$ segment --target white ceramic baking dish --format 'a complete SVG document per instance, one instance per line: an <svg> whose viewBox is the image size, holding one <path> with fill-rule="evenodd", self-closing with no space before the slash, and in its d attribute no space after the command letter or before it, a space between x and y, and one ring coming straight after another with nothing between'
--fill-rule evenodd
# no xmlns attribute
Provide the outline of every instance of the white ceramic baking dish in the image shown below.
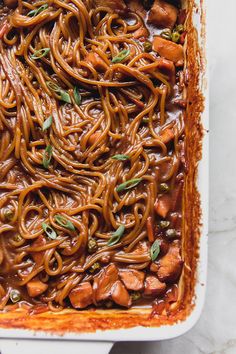
<svg viewBox="0 0 236 354"><path fill-rule="evenodd" d="M201 234L199 240L199 254L197 266L197 272L194 293L195 293L193 310L188 317L184 320L171 325L163 325L156 327L142 327L140 326L132 328L101 331L101 330L91 333L72 333L69 331L62 335L54 334L47 332L8 328L6 329L0 329L0 354L40 354L44 352L52 354L57 353L67 352L71 354L79 353L83 354L90 353L103 354L108 353L114 342L121 341L155 341L173 338L181 335L186 332L194 326L199 318L203 307L206 284L207 262L208 209L208 106L208 84L207 65L203 65L204 60L200 64L201 70L199 82L199 87L204 98L204 109L201 114L201 118L204 134L202 145L202 156L198 166L197 188L200 194L201 212ZM201 51L202 59L206 58L206 18L207 0L197 0L195 10L193 16L193 22L198 34L198 41Z"/></svg>

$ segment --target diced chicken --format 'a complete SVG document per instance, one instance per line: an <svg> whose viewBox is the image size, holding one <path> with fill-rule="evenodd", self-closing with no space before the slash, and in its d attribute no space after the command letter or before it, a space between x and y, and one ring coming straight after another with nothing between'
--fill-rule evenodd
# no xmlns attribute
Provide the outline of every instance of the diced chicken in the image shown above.
<svg viewBox="0 0 236 354"><path fill-rule="evenodd" d="M90 63L95 69L101 72L103 72L107 70L108 66L106 62L96 53L88 53L86 57L85 56L85 61Z"/></svg>
<svg viewBox="0 0 236 354"><path fill-rule="evenodd" d="M141 241L143 242L138 242L136 246L135 245L134 250L130 253L137 255L142 255L146 253L149 253L150 248L147 242L145 241Z"/></svg>
<svg viewBox="0 0 236 354"><path fill-rule="evenodd" d="M129 9L133 12L134 12L144 19L146 15L147 11L144 9L143 5L140 0L128 0L127 5Z"/></svg>
<svg viewBox="0 0 236 354"><path fill-rule="evenodd" d="M112 291L112 300L116 303L121 306L128 307L130 307L132 302L129 294L125 287L119 279L113 286Z"/></svg>
<svg viewBox="0 0 236 354"><path fill-rule="evenodd" d="M178 66L183 65L184 57L184 53L182 45L177 44L171 41L165 39L159 36L156 36L153 41L153 50L157 52L160 56L173 62Z"/></svg>
<svg viewBox="0 0 236 354"><path fill-rule="evenodd" d="M88 144L91 146L95 144L98 140L100 138L101 134L100 132L96 132L94 133L90 136L88 140Z"/></svg>
<svg viewBox="0 0 236 354"><path fill-rule="evenodd" d="M168 213L171 209L172 204L170 195L166 194L165 194L161 196L155 201L154 208L157 214L163 218L167 218L166 217Z"/></svg>
<svg viewBox="0 0 236 354"><path fill-rule="evenodd" d="M183 262L180 255L180 249L177 243L172 243L169 248L168 253L157 262L158 266L158 268L157 275L160 281L168 282L172 282L176 280L179 276L181 272L182 268Z"/></svg>
<svg viewBox="0 0 236 354"><path fill-rule="evenodd" d="M157 61L158 65L157 68L164 74L168 75L170 79L171 83L175 84L175 66L172 61L168 60L164 58L158 58Z"/></svg>
<svg viewBox="0 0 236 354"><path fill-rule="evenodd" d="M161 132L160 136L160 140L165 144L169 143L174 137L174 133L172 129L168 128L167 128L162 132Z"/></svg>
<svg viewBox="0 0 236 354"><path fill-rule="evenodd" d="M48 287L48 285L40 281L35 279L30 281L26 284L28 293L30 297L35 297L40 295L46 291Z"/></svg>
<svg viewBox="0 0 236 354"><path fill-rule="evenodd" d="M43 259L45 252L46 251L39 251L37 252L32 252L32 257L35 263L38 265L43 263ZM47 242L44 236L42 235L40 235L40 236L36 238L36 240L32 243L31 247L38 248L36 247L41 247L45 245L46 245Z"/></svg>
<svg viewBox="0 0 236 354"><path fill-rule="evenodd" d="M10 8L14 8L17 7L18 3L18 0L5 0L3 1L5 5L6 6Z"/></svg>
<svg viewBox="0 0 236 354"><path fill-rule="evenodd" d="M143 289L144 283L145 274L143 272L135 270L120 270L119 275L125 286L128 290L138 291Z"/></svg>
<svg viewBox="0 0 236 354"><path fill-rule="evenodd" d="M138 29L133 32L133 38L135 39L139 39L143 38L144 40L149 36L149 32L148 32L147 28L145 28L142 24Z"/></svg>
<svg viewBox="0 0 236 354"><path fill-rule="evenodd" d="M148 277L147 275L145 282L145 286L144 295L149 296L156 296L162 294L166 289L166 284L161 282L160 281L157 277L153 275L149 275Z"/></svg>
<svg viewBox="0 0 236 354"><path fill-rule="evenodd" d="M90 282L85 282L80 284L70 292L69 297L71 303L74 308L81 308L79 309L85 308L93 303L93 291Z"/></svg>
<svg viewBox="0 0 236 354"><path fill-rule="evenodd" d="M95 293L95 298L97 302L108 299L111 295L113 286L118 279L118 271L116 266L112 263L111 264L102 270L99 274L94 280L93 289Z"/></svg>
<svg viewBox="0 0 236 354"><path fill-rule="evenodd" d="M169 3L165 1L161 0L155 0L155 1L149 13L148 19L148 23L149 22L156 26L160 28L168 28L172 29L174 26L176 22L178 14L178 10L176 7Z"/></svg>
<svg viewBox="0 0 236 354"><path fill-rule="evenodd" d="M97 7L107 7L116 12L119 11L123 11L127 9L126 5L123 0L93 0L94 6Z"/></svg>

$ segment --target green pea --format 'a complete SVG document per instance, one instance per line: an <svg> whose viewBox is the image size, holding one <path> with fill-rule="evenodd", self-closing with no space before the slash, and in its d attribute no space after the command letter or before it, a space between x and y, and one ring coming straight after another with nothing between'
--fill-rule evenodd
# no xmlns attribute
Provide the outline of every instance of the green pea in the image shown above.
<svg viewBox="0 0 236 354"><path fill-rule="evenodd" d="M170 223L169 221L163 220L161 221L160 221L159 225L161 229L164 229L169 227Z"/></svg>
<svg viewBox="0 0 236 354"><path fill-rule="evenodd" d="M163 30L160 35L161 35L161 37L165 39L170 40L172 39L172 33L170 29L168 28L167 28Z"/></svg>
<svg viewBox="0 0 236 354"><path fill-rule="evenodd" d="M180 38L180 33L178 32L173 32L171 38L173 42L178 43Z"/></svg>
<svg viewBox="0 0 236 354"><path fill-rule="evenodd" d="M146 43L145 41L143 45L144 51L145 52L147 53L152 51L152 43L148 41L146 41Z"/></svg>
<svg viewBox="0 0 236 354"><path fill-rule="evenodd" d="M175 238L177 235L177 233L175 229L168 229L166 232L166 237L170 239Z"/></svg>
<svg viewBox="0 0 236 354"><path fill-rule="evenodd" d="M161 183L159 186L159 191L163 193L168 192L170 188L169 188L168 184L164 183Z"/></svg>

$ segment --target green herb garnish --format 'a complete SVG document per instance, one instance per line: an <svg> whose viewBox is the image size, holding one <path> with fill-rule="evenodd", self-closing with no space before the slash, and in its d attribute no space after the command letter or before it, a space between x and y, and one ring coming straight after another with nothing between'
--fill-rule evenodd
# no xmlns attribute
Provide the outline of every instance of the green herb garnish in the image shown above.
<svg viewBox="0 0 236 354"><path fill-rule="evenodd" d="M118 243L123 235L124 231L125 231L125 227L124 225L120 225L117 230L113 233L112 234L107 244L108 246L112 246Z"/></svg>
<svg viewBox="0 0 236 354"><path fill-rule="evenodd" d="M55 219L57 223L65 228L66 228L70 230L75 231L75 227L71 221L67 220L64 216L57 214L56 216L55 214Z"/></svg>
<svg viewBox="0 0 236 354"><path fill-rule="evenodd" d="M112 59L112 63L119 63L123 61L125 59L130 55L130 51L128 48L127 50L123 50L117 55Z"/></svg>
<svg viewBox="0 0 236 354"><path fill-rule="evenodd" d="M121 192L121 191L130 189L138 185L142 180L142 178L135 178L137 179L132 179L125 182L121 184L116 187L117 192Z"/></svg>
<svg viewBox="0 0 236 354"><path fill-rule="evenodd" d="M50 52L50 48L42 48L42 49L35 51L34 54L31 55L31 59L36 60L41 58L45 56Z"/></svg>
<svg viewBox="0 0 236 354"><path fill-rule="evenodd" d="M61 100L67 103L71 103L71 99L69 93L61 88L55 83L51 81L49 81L45 83L47 84L47 85L50 90L53 91L59 95L60 99Z"/></svg>
<svg viewBox="0 0 236 354"><path fill-rule="evenodd" d="M152 244L150 251L151 259L153 261L155 261L158 256L160 252L160 242L161 241L157 240Z"/></svg>
<svg viewBox="0 0 236 354"><path fill-rule="evenodd" d="M49 165L52 157L52 152L53 150L51 145L48 145L45 150L44 154L43 155L43 166L46 168L48 168Z"/></svg>
<svg viewBox="0 0 236 354"><path fill-rule="evenodd" d="M54 239L53 240L57 238L57 234L53 228L49 225L48 224L43 222L42 225L42 227L44 231L50 239Z"/></svg>
<svg viewBox="0 0 236 354"><path fill-rule="evenodd" d="M28 12L27 16L32 17L34 17L41 13L43 11L47 9L48 8L48 4L45 4L36 9L32 10L29 12Z"/></svg>
<svg viewBox="0 0 236 354"><path fill-rule="evenodd" d="M127 155L122 154L118 154L113 156L112 155L112 159L123 161L130 159L129 158L129 156Z"/></svg>
<svg viewBox="0 0 236 354"><path fill-rule="evenodd" d="M52 124L53 118L54 117L50 116L44 121L42 130L44 131L48 129Z"/></svg>
<svg viewBox="0 0 236 354"><path fill-rule="evenodd" d="M74 94L74 98L75 102L78 106L81 105L81 96L77 87L74 87L73 94Z"/></svg>

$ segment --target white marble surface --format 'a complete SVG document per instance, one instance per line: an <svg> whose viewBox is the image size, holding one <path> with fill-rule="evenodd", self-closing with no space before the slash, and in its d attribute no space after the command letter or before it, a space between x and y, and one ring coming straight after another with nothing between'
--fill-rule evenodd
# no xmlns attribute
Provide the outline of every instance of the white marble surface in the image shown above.
<svg viewBox="0 0 236 354"><path fill-rule="evenodd" d="M208 11L208 29L210 68L210 224L209 247L208 282L205 307L198 323L191 331L179 338L169 341L150 343L120 343L115 345L110 354L220 354L236 354L236 160L235 156L236 148L236 29L236 0L208 0L209 4Z"/></svg>

